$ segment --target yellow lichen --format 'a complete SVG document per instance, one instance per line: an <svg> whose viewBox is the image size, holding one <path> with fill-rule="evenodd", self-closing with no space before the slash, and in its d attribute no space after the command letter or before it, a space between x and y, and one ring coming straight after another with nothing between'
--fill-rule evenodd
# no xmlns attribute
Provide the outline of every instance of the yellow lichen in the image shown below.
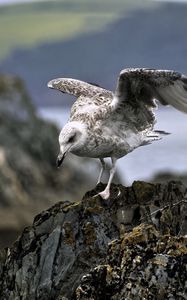
<svg viewBox="0 0 187 300"><path fill-rule="evenodd" d="M168 258L165 256L161 254L158 254L157 256L150 260L153 264L159 265L165 267L166 267L168 262Z"/></svg>
<svg viewBox="0 0 187 300"><path fill-rule="evenodd" d="M102 212L103 211L103 207L99 206L100 205L96 205L92 207L88 207L85 209L85 213L94 213L98 214Z"/></svg>
<svg viewBox="0 0 187 300"><path fill-rule="evenodd" d="M64 222L63 226L64 236L64 242L67 244L72 246L75 245L75 239L73 230L71 222Z"/></svg>
<svg viewBox="0 0 187 300"><path fill-rule="evenodd" d="M106 265L107 268L106 281L107 282L109 283L112 282L113 278L113 269L110 265Z"/></svg>
<svg viewBox="0 0 187 300"><path fill-rule="evenodd" d="M153 193L153 189L154 185L153 184L141 181L135 181L132 186L137 199L140 201L143 199L148 198L150 198L150 201Z"/></svg>
<svg viewBox="0 0 187 300"><path fill-rule="evenodd" d="M91 222L87 222L84 227L83 230L84 228L84 240L86 245L92 245L95 241L97 237L96 238L95 227Z"/></svg>
<svg viewBox="0 0 187 300"><path fill-rule="evenodd" d="M68 206L63 207L63 211L66 212L67 212L71 209L76 207L80 205L80 201L76 201L78 202L73 202L73 203L66 205Z"/></svg>
<svg viewBox="0 0 187 300"><path fill-rule="evenodd" d="M156 251L159 253L164 252L171 256L179 256L186 255L187 253L187 248L186 246L187 242L187 238L185 237L174 237L169 235L165 235L161 237L159 242L157 243L155 251Z"/></svg>
<svg viewBox="0 0 187 300"><path fill-rule="evenodd" d="M158 232L153 225L143 224L142 224L138 226L134 228L133 228L132 232L129 233L124 235L123 242L122 244L124 245L127 244L135 244L143 242L147 242L151 239L158 236Z"/></svg>

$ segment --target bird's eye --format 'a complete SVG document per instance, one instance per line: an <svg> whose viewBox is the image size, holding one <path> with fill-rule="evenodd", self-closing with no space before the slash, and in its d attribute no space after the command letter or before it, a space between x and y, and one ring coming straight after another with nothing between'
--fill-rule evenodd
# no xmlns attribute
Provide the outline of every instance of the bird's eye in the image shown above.
<svg viewBox="0 0 187 300"><path fill-rule="evenodd" d="M74 135L69 138L68 143L72 143L74 140L75 139L75 135Z"/></svg>

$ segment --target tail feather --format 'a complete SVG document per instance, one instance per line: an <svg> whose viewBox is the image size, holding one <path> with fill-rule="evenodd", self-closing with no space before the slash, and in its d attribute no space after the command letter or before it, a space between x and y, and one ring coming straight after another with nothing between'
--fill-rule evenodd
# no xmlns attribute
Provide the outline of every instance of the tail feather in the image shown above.
<svg viewBox="0 0 187 300"><path fill-rule="evenodd" d="M153 131L147 134L146 137L140 146L142 146L150 144L155 141L161 140L163 136L168 135L170 135L170 133L164 131L158 130L154 130L156 131Z"/></svg>
<svg viewBox="0 0 187 300"><path fill-rule="evenodd" d="M163 136L166 135L170 135L171 133L160 130L155 130L154 132L162 136L163 134Z"/></svg>

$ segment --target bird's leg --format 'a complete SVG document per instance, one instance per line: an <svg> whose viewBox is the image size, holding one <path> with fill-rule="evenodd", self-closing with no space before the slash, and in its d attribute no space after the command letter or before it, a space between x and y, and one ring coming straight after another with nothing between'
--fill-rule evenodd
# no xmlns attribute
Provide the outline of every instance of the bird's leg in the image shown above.
<svg viewBox="0 0 187 300"><path fill-rule="evenodd" d="M104 191L100 192L99 195L104 199L108 199L110 195L110 187L116 170L116 164L117 158L112 157L111 159L112 161L112 166L110 170L110 174L108 182L106 187Z"/></svg>
<svg viewBox="0 0 187 300"><path fill-rule="evenodd" d="M105 162L103 158L100 158L101 166L101 168L99 176L97 183L98 185L100 183L102 178L103 172L104 172L106 167Z"/></svg>

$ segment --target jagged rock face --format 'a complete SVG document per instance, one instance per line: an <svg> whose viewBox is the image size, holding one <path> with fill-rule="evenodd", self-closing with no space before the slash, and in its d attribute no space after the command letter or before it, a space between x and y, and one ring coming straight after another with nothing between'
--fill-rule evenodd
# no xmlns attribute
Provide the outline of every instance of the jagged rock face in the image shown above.
<svg viewBox="0 0 187 300"><path fill-rule="evenodd" d="M187 223L186 216L187 210L186 189L181 183L171 182L167 184L151 184L143 182L135 182L132 186L126 188L120 185L112 185L111 198L104 201L98 196L92 197L103 189L103 185L98 185L96 189L86 194L82 201L72 203L66 202L61 202L36 216L32 227L26 228L21 236L15 243L12 248L1 252L0 259L0 299L20 299L24 300L45 299L91 299L184 299L186 274L185 272L187 252L184 236L187 232Z"/></svg>
<svg viewBox="0 0 187 300"><path fill-rule="evenodd" d="M132 232L125 234L122 239L112 242L109 246L108 255L104 263L96 267L88 274L83 277L79 286L76 290L76 299L79 300L98 299L96 300L111 299L115 300L122 299L132 299L136 300L147 299L185 299L185 286L187 282L186 270L187 260L187 238L183 237L173 237L169 235L160 235L153 225L143 224L134 228Z"/></svg>
<svg viewBox="0 0 187 300"><path fill-rule="evenodd" d="M151 182L156 183L165 182L172 181L170 180L178 181L182 182L186 187L187 185L187 173L183 173L177 174L172 172L166 171L164 172L158 173L157 172L151 180Z"/></svg>

